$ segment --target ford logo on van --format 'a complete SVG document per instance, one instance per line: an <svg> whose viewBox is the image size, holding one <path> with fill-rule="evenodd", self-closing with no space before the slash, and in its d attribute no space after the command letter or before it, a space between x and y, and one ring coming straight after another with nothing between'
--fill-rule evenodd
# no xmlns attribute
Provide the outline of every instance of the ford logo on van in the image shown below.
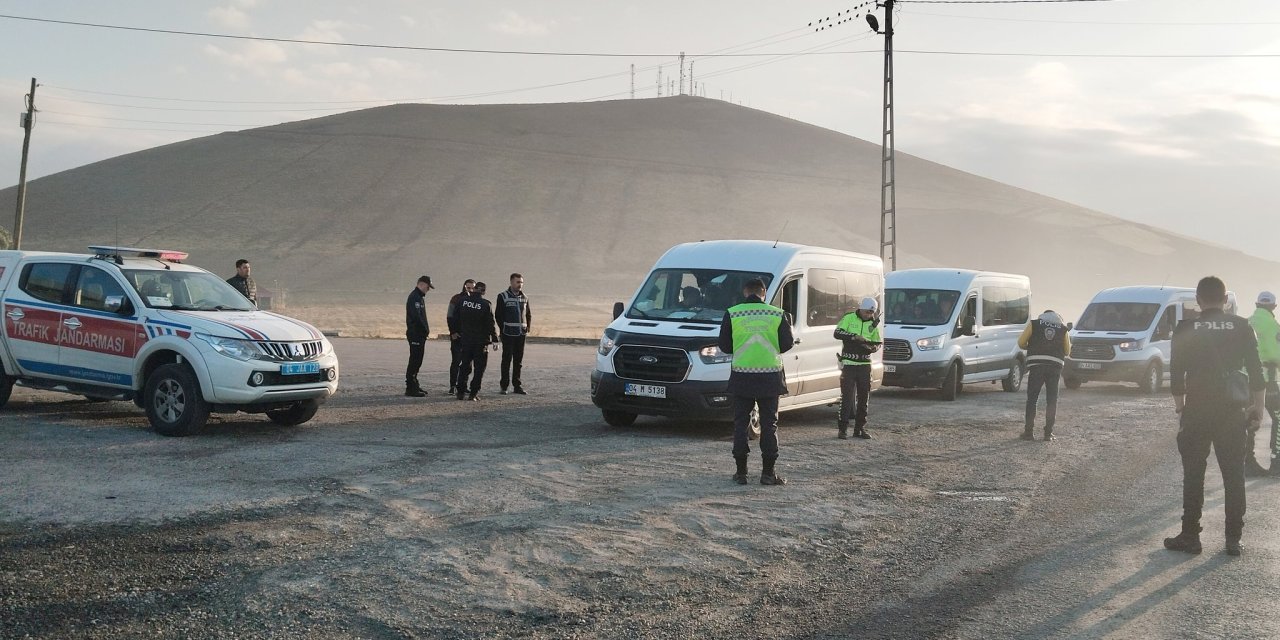
<svg viewBox="0 0 1280 640"><path fill-rule="evenodd" d="M659 360L657 357L650 355L646 355L639 358L639 362L646 364L657 364Z"/></svg>

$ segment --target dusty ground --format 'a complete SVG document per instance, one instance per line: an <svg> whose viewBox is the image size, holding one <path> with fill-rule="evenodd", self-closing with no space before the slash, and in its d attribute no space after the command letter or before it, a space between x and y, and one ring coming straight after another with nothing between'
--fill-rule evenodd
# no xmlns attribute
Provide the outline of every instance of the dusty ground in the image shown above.
<svg viewBox="0 0 1280 640"><path fill-rule="evenodd" d="M404 346L396 341L338 340L345 371L342 391L311 424L282 430L255 416L219 416L205 434L178 440L158 437L129 403L92 404L73 398L19 389L0 422L0 638L230 637L319 638L917 638L1275 638L1280 621L1271 611L1280 569L1278 481L1250 480L1246 556L1232 559L1221 553L1221 490L1211 463L1204 556L1190 557L1161 550L1159 539L1176 531L1180 481L1170 401L1121 385L1099 385L1064 393L1058 443L1018 441L1020 397L983 384L949 404L920 392L886 391L873 396L874 441L835 440L832 408L784 414L782 471L792 480L786 487L734 486L727 426L648 419L627 430L604 427L586 395L592 348L536 345L528 350L527 397L490 395L477 405L445 397L445 344L428 345L427 400L398 396Z"/></svg>

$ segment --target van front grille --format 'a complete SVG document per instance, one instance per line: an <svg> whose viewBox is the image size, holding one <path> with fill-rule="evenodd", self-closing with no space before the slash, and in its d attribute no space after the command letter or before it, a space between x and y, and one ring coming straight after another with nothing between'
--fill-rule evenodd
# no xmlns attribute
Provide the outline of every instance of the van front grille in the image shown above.
<svg viewBox="0 0 1280 640"><path fill-rule="evenodd" d="M885 339L883 345L883 360L888 361L907 361L911 359L912 351L908 341L900 339Z"/></svg>
<svg viewBox="0 0 1280 640"><path fill-rule="evenodd" d="M640 345L621 345L614 355L614 368L620 378L632 380L655 382L676 383L684 381L690 368L688 353L679 349Z"/></svg>
<svg viewBox="0 0 1280 640"><path fill-rule="evenodd" d="M1113 360L1115 357L1114 343L1084 339L1079 339L1072 342L1072 348L1070 358L1078 360Z"/></svg>

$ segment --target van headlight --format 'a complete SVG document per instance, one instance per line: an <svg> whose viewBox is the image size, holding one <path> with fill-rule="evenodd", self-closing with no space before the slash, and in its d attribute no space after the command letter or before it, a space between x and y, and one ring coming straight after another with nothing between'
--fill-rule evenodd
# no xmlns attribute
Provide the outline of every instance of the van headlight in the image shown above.
<svg viewBox="0 0 1280 640"><path fill-rule="evenodd" d="M927 351L940 349L943 343L946 334L941 334L932 337L916 339L915 343L916 349L920 351Z"/></svg>
<svg viewBox="0 0 1280 640"><path fill-rule="evenodd" d="M1133 340L1122 342L1117 345L1118 349L1123 352L1130 352L1139 351L1143 349L1145 345L1145 341L1140 339L1138 340Z"/></svg>
<svg viewBox="0 0 1280 640"><path fill-rule="evenodd" d="M617 335L616 331L612 329L606 329L598 345L598 353L602 356L608 356L616 346L615 339Z"/></svg>
<svg viewBox="0 0 1280 640"><path fill-rule="evenodd" d="M733 358L732 354L728 354L724 352L716 345L711 345L701 349L699 353L702 363L710 365L731 362Z"/></svg>
<svg viewBox="0 0 1280 640"><path fill-rule="evenodd" d="M213 336L196 332L195 337L210 345L215 351L229 357L239 360L246 361L258 359L262 353L253 341L243 340Z"/></svg>

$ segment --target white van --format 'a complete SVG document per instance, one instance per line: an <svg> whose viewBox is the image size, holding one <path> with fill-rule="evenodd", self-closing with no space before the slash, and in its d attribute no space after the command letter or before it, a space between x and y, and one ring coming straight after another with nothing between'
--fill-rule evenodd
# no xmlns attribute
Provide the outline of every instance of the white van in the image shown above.
<svg viewBox="0 0 1280 640"><path fill-rule="evenodd" d="M1025 371L1025 354L1016 343L1029 318L1031 291L1029 278L1023 275L936 268L895 271L886 276L883 355L885 367L884 386L938 388L945 400L954 400L966 383L1001 381L1004 391L1020 390Z"/></svg>
<svg viewBox="0 0 1280 640"><path fill-rule="evenodd" d="M833 334L838 321L866 296L881 300L884 281L879 257L831 249L761 241L728 240L678 244L660 258L628 305L616 304L615 317L600 340L591 386L592 398L610 426L632 425L638 414L732 420L733 400L726 392L732 356L721 352L717 345L720 326L726 310L742 301L741 289L748 279L759 277L767 284L767 300L786 311L793 320L796 345L783 355L789 393L779 401L782 410L828 404L840 400L840 371L837 355L841 346ZM873 388L879 384L883 369L878 354L873 357Z"/></svg>
<svg viewBox="0 0 1280 640"><path fill-rule="evenodd" d="M1143 391L1153 394L1161 389L1168 371L1173 330L1183 319L1193 319L1199 315L1194 288L1144 286L1128 286L1105 289L1096 294L1070 333L1073 348L1064 370L1064 384L1074 390L1087 381L1136 382ZM1236 299L1234 293L1228 292L1227 313L1236 313Z"/></svg>

